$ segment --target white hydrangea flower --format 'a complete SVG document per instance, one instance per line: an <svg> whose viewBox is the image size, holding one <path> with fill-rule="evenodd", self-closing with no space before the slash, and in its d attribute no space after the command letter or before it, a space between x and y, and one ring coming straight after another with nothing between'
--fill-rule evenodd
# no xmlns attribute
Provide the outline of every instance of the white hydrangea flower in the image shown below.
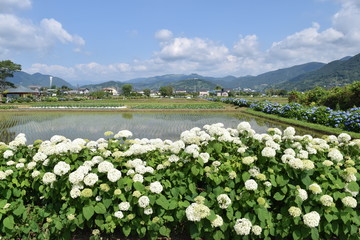
<svg viewBox="0 0 360 240"><path fill-rule="evenodd" d="M169 162L175 162L179 161L179 157L176 155L172 154L168 159Z"/></svg>
<svg viewBox="0 0 360 240"><path fill-rule="evenodd" d="M247 131L251 130L251 125L247 122L244 121L244 122L239 123L237 127L237 130L240 132Z"/></svg>
<svg viewBox="0 0 360 240"><path fill-rule="evenodd" d="M73 187L70 192L70 194L71 198L72 198L74 199L79 197L80 195L81 197L81 190L79 188Z"/></svg>
<svg viewBox="0 0 360 240"><path fill-rule="evenodd" d="M323 205L329 207L331 207L333 204L333 198L329 195L324 195L320 197L320 201L322 204Z"/></svg>
<svg viewBox="0 0 360 240"><path fill-rule="evenodd" d="M12 150L7 150L3 153L3 157L6 159L7 159L15 154L13 152Z"/></svg>
<svg viewBox="0 0 360 240"><path fill-rule="evenodd" d="M193 203L187 207L185 211L186 213L187 219L190 221L198 222L202 219L208 217L210 214L210 209L205 205L203 204Z"/></svg>
<svg viewBox="0 0 360 240"><path fill-rule="evenodd" d="M119 219L121 219L125 216L124 215L122 211L116 211L114 214L115 217Z"/></svg>
<svg viewBox="0 0 360 240"><path fill-rule="evenodd" d="M295 151L291 148L286 149L284 150L284 154L291 155L295 157L296 155Z"/></svg>
<svg viewBox="0 0 360 240"><path fill-rule="evenodd" d="M275 157L276 153L275 149L274 149L270 147L265 147L261 152L262 156L267 157Z"/></svg>
<svg viewBox="0 0 360 240"><path fill-rule="evenodd" d="M152 182L150 185L150 191L154 193L157 193L158 194L162 192L163 188L163 187L159 181L155 181L157 182Z"/></svg>
<svg viewBox="0 0 360 240"><path fill-rule="evenodd" d="M219 227L223 225L223 218L221 216L217 215L216 214L216 218L212 221L211 222L211 226L214 227Z"/></svg>
<svg viewBox="0 0 360 240"><path fill-rule="evenodd" d="M315 168L314 162L310 160L303 160L303 166L305 170L311 170Z"/></svg>
<svg viewBox="0 0 360 240"><path fill-rule="evenodd" d="M293 158L287 161L289 162L287 162L289 165L291 167L295 169L303 169L304 167L303 161L301 159L297 158Z"/></svg>
<svg viewBox="0 0 360 240"><path fill-rule="evenodd" d="M343 160L343 156L339 150L334 148L332 148L329 150L328 157L333 161L334 161L338 162Z"/></svg>
<svg viewBox="0 0 360 240"><path fill-rule="evenodd" d="M306 190L302 189L298 189L297 192L298 190L298 195L302 200L303 201L307 200L308 199L308 195Z"/></svg>
<svg viewBox="0 0 360 240"><path fill-rule="evenodd" d="M130 203L128 202L121 202L118 206L121 211L128 211L130 207Z"/></svg>
<svg viewBox="0 0 360 240"><path fill-rule="evenodd" d="M309 185L309 190L314 194L320 194L322 191L321 187L316 183L312 183L314 184Z"/></svg>
<svg viewBox="0 0 360 240"><path fill-rule="evenodd" d="M0 170L0 180L4 180L7 176L6 176L5 172Z"/></svg>
<svg viewBox="0 0 360 240"><path fill-rule="evenodd" d="M333 165L334 163L332 161L328 160L324 160L322 163L323 165L328 167Z"/></svg>
<svg viewBox="0 0 360 240"><path fill-rule="evenodd" d="M150 215L153 214L153 209L150 207L146 207L144 210L144 214L146 215Z"/></svg>
<svg viewBox="0 0 360 240"><path fill-rule="evenodd" d="M252 233L257 236L261 235L262 231L262 228L258 225L253 225L251 229Z"/></svg>
<svg viewBox="0 0 360 240"><path fill-rule="evenodd" d="M308 159L308 155L309 153L308 152L304 150L300 150L298 154L297 155L298 158L303 159Z"/></svg>
<svg viewBox="0 0 360 240"><path fill-rule="evenodd" d="M56 181L56 175L54 173L50 172L46 172L43 176L42 180L45 185L50 184Z"/></svg>
<svg viewBox="0 0 360 240"><path fill-rule="evenodd" d="M111 162L105 161L103 161L99 163L98 167L98 171L102 173L106 173L110 170L114 168L114 166Z"/></svg>
<svg viewBox="0 0 360 240"><path fill-rule="evenodd" d="M210 155L207 153L200 153L199 156L203 161L205 163L207 163L209 161Z"/></svg>
<svg viewBox="0 0 360 240"><path fill-rule="evenodd" d="M289 138L293 137L294 136L296 132L294 128L292 127L287 127L284 131L284 137Z"/></svg>
<svg viewBox="0 0 360 240"><path fill-rule="evenodd" d="M240 218L242 219L237 219L235 224L234 227L235 230L237 235L249 235L252 227L252 225L251 221L245 218Z"/></svg>
<svg viewBox="0 0 360 240"><path fill-rule="evenodd" d="M148 206L149 206L150 202L150 199L146 196L142 196L138 199L138 203L140 207L145 208Z"/></svg>
<svg viewBox="0 0 360 240"><path fill-rule="evenodd" d="M131 132L128 130L121 130L123 131L119 131L116 135L115 133L114 138L129 138L133 136L132 132Z"/></svg>
<svg viewBox="0 0 360 240"><path fill-rule="evenodd" d="M24 163L18 163L14 166L18 169L19 168L24 168L25 164L24 166Z"/></svg>
<svg viewBox="0 0 360 240"><path fill-rule="evenodd" d="M122 175L120 171L114 168L110 169L107 173L107 178L110 180L108 181L114 182L118 181L121 177Z"/></svg>
<svg viewBox="0 0 360 240"><path fill-rule="evenodd" d="M143 175L139 174L135 174L133 177L133 181L136 182L138 182L143 183L144 180Z"/></svg>
<svg viewBox="0 0 360 240"><path fill-rule="evenodd" d="M320 221L320 217L319 213L315 212L317 211L312 211L312 212L305 214L303 217L304 224L311 228L313 228L318 226Z"/></svg>
<svg viewBox="0 0 360 240"><path fill-rule="evenodd" d="M341 199L343 200L341 200L344 205L351 208L356 208L357 204L357 200L355 198L348 196L345 197Z"/></svg>
<svg viewBox="0 0 360 240"><path fill-rule="evenodd" d="M63 161L61 161L57 163L54 167L54 173L59 176L63 176L65 174L70 171L70 165Z"/></svg>
<svg viewBox="0 0 360 240"><path fill-rule="evenodd" d="M99 179L97 175L98 174L92 173L90 173L86 175L83 180L85 185L89 186L93 186Z"/></svg>
<svg viewBox="0 0 360 240"><path fill-rule="evenodd" d="M254 191L257 190L258 186L258 185L255 180L251 179L250 179L246 181L245 184L245 188L248 190Z"/></svg>
<svg viewBox="0 0 360 240"><path fill-rule="evenodd" d="M220 161L216 161L212 162L212 165L217 168L218 167L222 164L221 163Z"/></svg>
<svg viewBox="0 0 360 240"><path fill-rule="evenodd" d="M229 199L228 195L224 194L220 194L219 196L218 194L217 200L220 208L225 209L229 207L232 202L230 198Z"/></svg>
<svg viewBox="0 0 360 240"><path fill-rule="evenodd" d="M27 164L27 169L31 170L35 168L36 166L36 162L33 161Z"/></svg>
<svg viewBox="0 0 360 240"><path fill-rule="evenodd" d="M40 175L40 171L36 170L34 170L31 175L33 179L34 178L35 178L39 176Z"/></svg>
<svg viewBox="0 0 360 240"><path fill-rule="evenodd" d="M351 140L351 136L349 134L345 133L341 133L340 135L339 133L338 140L340 142L346 143L349 142Z"/></svg>
<svg viewBox="0 0 360 240"><path fill-rule="evenodd" d="M247 157L242 158L242 163L246 165L248 165L252 164L255 160L255 158L251 156L247 156Z"/></svg>
<svg viewBox="0 0 360 240"><path fill-rule="evenodd" d="M291 206L288 210L289 214L293 217L298 217L300 216L302 212L300 208L292 206L292 208Z"/></svg>
<svg viewBox="0 0 360 240"><path fill-rule="evenodd" d="M37 162L40 161L44 161L47 157L47 155L41 152L37 152L33 157L33 161Z"/></svg>

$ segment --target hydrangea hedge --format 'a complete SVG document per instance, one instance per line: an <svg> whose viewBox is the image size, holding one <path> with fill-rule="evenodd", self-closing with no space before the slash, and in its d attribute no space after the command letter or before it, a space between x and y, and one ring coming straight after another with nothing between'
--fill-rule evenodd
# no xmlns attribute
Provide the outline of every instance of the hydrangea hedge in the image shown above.
<svg viewBox="0 0 360 240"><path fill-rule="evenodd" d="M237 106L244 107L249 107L257 111L260 111L265 113L277 115L282 117L295 119L300 120L307 122L320 124L331 127L338 128L349 131L360 133L360 107L355 107L350 109L346 111L335 111L328 107L323 106L317 107L305 107L298 103L283 104L275 103L267 101L255 101L243 99L231 98L210 98L207 100L216 101L220 101L226 103L233 104Z"/></svg>
<svg viewBox="0 0 360 240"><path fill-rule="evenodd" d="M282 132L278 129L269 129L267 134L256 134L247 122L241 122L236 129L227 129L220 123L192 129L182 133L178 141L155 139L131 139L132 133L126 130L117 133L105 132L106 137L93 141L81 139L69 140L62 136L53 136L50 140L36 141L31 145L26 145L26 136L20 133L9 145L0 144L1 163L0 168L0 235L6 239L70 239L74 232L80 229L92 231L92 239L100 238L101 233L122 232L125 236L134 235L148 239L155 239L160 236L170 236L171 231L188 233L193 239L273 239L282 238L305 239L359 239L360 216L358 204L360 140L351 140L350 135L328 136L321 139L308 136L297 136L291 126Z"/></svg>

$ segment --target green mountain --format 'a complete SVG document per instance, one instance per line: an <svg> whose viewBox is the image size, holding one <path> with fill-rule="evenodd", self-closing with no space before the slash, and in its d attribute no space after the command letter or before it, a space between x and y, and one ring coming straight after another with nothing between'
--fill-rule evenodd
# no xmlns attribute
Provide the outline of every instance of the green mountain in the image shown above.
<svg viewBox="0 0 360 240"><path fill-rule="evenodd" d="M6 80L15 84L16 85L21 85L27 87L33 85L44 87L50 87L50 75L46 75L39 73L31 74L21 71L18 72L14 72L14 77L10 78L7 78ZM52 81L52 85L54 85L58 87L66 86L73 89L76 88L73 86L68 82L62 79L57 77L53 77Z"/></svg>
<svg viewBox="0 0 360 240"><path fill-rule="evenodd" d="M175 82L184 80L195 79L199 79L213 83L215 85L219 85L225 88L250 88L258 90L262 90L272 85L282 82L286 81L302 74L316 70L324 66L326 64L316 62L313 62L304 64L269 72L264 73L257 76L250 76L238 77L230 76L215 78L217 77L211 77L194 74L187 75L181 74L171 74L146 78L138 78L129 80L125 82L133 85L134 89L141 90L147 88L151 89L156 90L163 86L170 85L174 85ZM182 86L183 89L189 89L193 90L194 86L189 82L185 82L190 84L186 87ZM208 89L205 86L204 89Z"/></svg>
<svg viewBox="0 0 360 240"><path fill-rule="evenodd" d="M122 85L126 84L125 83L117 81L108 81L98 84L94 84L84 85L80 87L83 88L87 88L91 91L98 91L103 89L104 88L109 88L111 87L116 89L119 90L121 89Z"/></svg>
<svg viewBox="0 0 360 240"><path fill-rule="evenodd" d="M258 90L263 90L271 85L283 82L305 73L314 71L324 66L324 63L314 62L298 65L291 67L277 70L268 72L255 76L250 76L240 77L234 81L229 82L228 85L233 88L237 87L246 88L250 88Z"/></svg>
<svg viewBox="0 0 360 240"><path fill-rule="evenodd" d="M173 82L170 84L174 89L176 91L186 90L187 92L191 92L206 91L216 89L214 88L218 85L208 81L204 80L195 78L196 79L186 79Z"/></svg>
<svg viewBox="0 0 360 240"><path fill-rule="evenodd" d="M355 81L360 81L360 54L359 54L352 57L348 57L328 63L321 68L315 71L300 75L278 85L285 89L291 90L304 91L309 90L317 86L328 88L336 86L342 86L351 83Z"/></svg>
<svg viewBox="0 0 360 240"><path fill-rule="evenodd" d="M158 90L160 87L168 85L173 85L173 83L179 81L183 80L198 79L202 79L202 80L211 82L216 85L222 85L223 87L222 83L224 83L232 81L238 78L232 76L228 76L220 78L210 77L199 75L194 73L189 75L181 74L170 74L159 76L152 77L148 78L142 78L132 79L125 82L123 83L128 83L133 85L134 89L136 89L140 90L148 88L149 89ZM189 87L193 89L194 86ZM186 82L189 83L191 86L191 82Z"/></svg>

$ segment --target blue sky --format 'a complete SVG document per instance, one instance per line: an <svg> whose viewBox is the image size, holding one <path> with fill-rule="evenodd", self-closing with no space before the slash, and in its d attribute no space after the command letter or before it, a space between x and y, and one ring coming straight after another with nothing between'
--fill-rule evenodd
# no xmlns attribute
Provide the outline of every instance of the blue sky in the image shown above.
<svg viewBox="0 0 360 240"><path fill-rule="evenodd" d="M59 1L43 0L0 0L0 60L9 59L22 65L23 70L29 73L38 72L60 77L74 84L96 83L111 80L123 81L138 77L147 77L166 74L185 74L196 73L208 76L233 76L255 75L268 71L313 61L327 62L360 52L360 0L226 0L222 1L210 0L135 0L77 1L63 0Z"/></svg>

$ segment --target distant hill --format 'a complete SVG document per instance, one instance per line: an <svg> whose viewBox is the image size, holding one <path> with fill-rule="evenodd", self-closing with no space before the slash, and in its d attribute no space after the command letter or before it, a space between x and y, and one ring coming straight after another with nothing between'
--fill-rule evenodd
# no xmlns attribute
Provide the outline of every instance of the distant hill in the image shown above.
<svg viewBox="0 0 360 240"><path fill-rule="evenodd" d="M118 89L116 90L120 90L121 88L125 83L117 81L109 81L98 84L94 84L84 85L80 87L83 88L87 88L91 91L98 91L104 89L102 88L107 88L112 87Z"/></svg>
<svg viewBox="0 0 360 240"><path fill-rule="evenodd" d="M132 79L125 82L123 83L128 83L133 85L134 89L142 90L143 89L147 89L145 88L156 90L163 86L170 85L175 82L183 80L198 79L211 82L216 85L218 84L221 85L224 83L232 81L238 78L232 76L228 76L219 78L213 77L204 76L193 73L188 75L182 74L170 74L159 76L152 77L148 78L142 78ZM186 82L190 84L192 83L190 82Z"/></svg>
<svg viewBox="0 0 360 240"><path fill-rule="evenodd" d="M258 90L262 90L272 85L282 82L286 81L302 74L316 70L324 66L324 63L315 62L311 62L305 64L293 66L288 68L281 69L274 71L264 73L257 76L252 76L236 77L232 76L220 77L212 77L204 76L197 74L191 74L187 75L181 74L169 74L165 75L146 78L138 78L129 80L123 83L128 83L133 85L134 89L141 90L147 88L156 90L163 86L170 85L174 85L174 82L190 79L199 79L213 83L215 85L219 85L225 88L250 88ZM189 88L193 88L194 86L189 86Z"/></svg>
<svg viewBox="0 0 360 240"><path fill-rule="evenodd" d="M21 85L27 87L33 85L35 85L43 87L50 87L50 75L46 75L39 73L31 74L21 71L17 72L14 72L14 77L10 78L7 78L6 80L15 84L16 85ZM73 86L68 82L62 79L57 77L53 77L52 81L52 85L54 85L58 87L66 86L73 89L76 88Z"/></svg>
<svg viewBox="0 0 360 240"><path fill-rule="evenodd" d="M213 83L212 82L201 79L183 79L185 80L181 80L173 82L170 85L174 88L175 92L177 90L185 90L189 92L195 92L205 90L203 91L213 90L218 85Z"/></svg>
<svg viewBox="0 0 360 240"><path fill-rule="evenodd" d="M348 57L328 63L321 68L315 71L303 74L293 78L285 82L278 86L282 88L290 90L305 91L313 88L319 86L329 88L336 86L342 86L351 83L355 81L360 81L360 54L359 54L352 57Z"/></svg>
<svg viewBox="0 0 360 240"><path fill-rule="evenodd" d="M233 88L237 87L246 88L250 88L258 90L262 90L272 85L286 81L302 74L316 70L324 66L324 63L314 62L303 64L277 70L264 73L257 76L250 76L240 77L235 80L228 83Z"/></svg>

